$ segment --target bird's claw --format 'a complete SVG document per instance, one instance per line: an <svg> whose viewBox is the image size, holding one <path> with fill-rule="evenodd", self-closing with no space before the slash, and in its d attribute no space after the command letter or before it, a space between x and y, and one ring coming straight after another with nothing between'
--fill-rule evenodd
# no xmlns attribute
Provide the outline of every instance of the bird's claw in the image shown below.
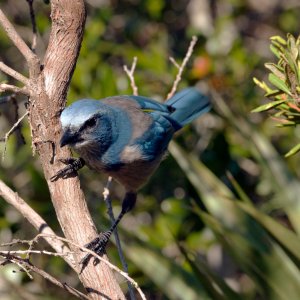
<svg viewBox="0 0 300 300"><path fill-rule="evenodd" d="M62 158L58 160L67 166L60 170L55 174L55 175L50 178L50 181L53 182L59 179L60 178L66 178L72 174L73 174L83 167L85 164L84 160L81 158Z"/></svg>
<svg viewBox="0 0 300 300"><path fill-rule="evenodd" d="M87 244L86 243L85 247L94 252L98 255L101 256L105 253L105 249L109 240L111 233L111 231L108 231L101 233L99 236ZM80 264L83 266L82 267L80 274L83 270L88 264L91 259L92 259L93 255L89 253L90 254L85 255L80 262ZM99 263L99 259L96 257L95 256L93 263L94 266L98 264Z"/></svg>

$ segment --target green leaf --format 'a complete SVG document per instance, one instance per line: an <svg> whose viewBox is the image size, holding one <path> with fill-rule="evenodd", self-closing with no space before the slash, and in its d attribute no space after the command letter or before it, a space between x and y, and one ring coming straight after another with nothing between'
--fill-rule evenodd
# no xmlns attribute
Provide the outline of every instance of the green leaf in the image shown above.
<svg viewBox="0 0 300 300"><path fill-rule="evenodd" d="M276 41L283 45L286 45L287 43L284 38L283 38L279 36L273 36L269 39L273 42L274 41Z"/></svg>
<svg viewBox="0 0 300 300"><path fill-rule="evenodd" d="M300 151L300 143L297 144L297 145L292 148L289 152L285 154L285 157L289 157L296 154L296 153Z"/></svg>
<svg viewBox="0 0 300 300"><path fill-rule="evenodd" d="M269 110L287 101L285 100L276 100L278 101L273 101L266 104L260 106L252 110L251 112L254 113L265 111Z"/></svg>
<svg viewBox="0 0 300 300"><path fill-rule="evenodd" d="M266 93L264 96L269 98L276 97L283 94L283 92L279 90L273 90L273 91Z"/></svg>
<svg viewBox="0 0 300 300"><path fill-rule="evenodd" d="M284 81L283 81L279 78L273 74L271 73L268 78L271 83L280 90L281 90L290 95L291 95L291 92L290 92L288 87L287 86Z"/></svg>
<svg viewBox="0 0 300 300"><path fill-rule="evenodd" d="M193 255L186 250L182 245L178 244L178 247L184 256L191 267L193 271L201 281L201 282L205 287L208 293L211 295L212 299L221 300L225 300L229 299L234 300L240 300L243 298L233 290L227 284L222 278L213 273L205 263L198 259L196 255Z"/></svg>
<svg viewBox="0 0 300 300"><path fill-rule="evenodd" d="M262 89L266 91L268 93L274 90L270 89L264 81L260 81L256 78L254 77L253 79L254 83Z"/></svg>
<svg viewBox="0 0 300 300"><path fill-rule="evenodd" d="M294 60L296 60L298 56L299 52L298 51L298 46L297 48L295 37L291 34L287 34L288 40L288 47L291 53Z"/></svg>
<svg viewBox="0 0 300 300"><path fill-rule="evenodd" d="M247 213L250 215L266 229L270 232L275 239L286 249L291 253L300 261L300 240L298 236L292 231L282 225L278 222L273 219L269 216L261 212L252 205L249 205L249 203L241 202L236 202L236 206L237 205Z"/></svg>
<svg viewBox="0 0 300 300"><path fill-rule="evenodd" d="M284 71L283 68L282 68L278 66L273 63L265 63L265 67L271 71L275 75L279 78L284 81L286 78L285 74L281 71Z"/></svg>
<svg viewBox="0 0 300 300"><path fill-rule="evenodd" d="M203 299L207 300L211 299L202 285L192 273L187 271L177 264L174 259L165 257L162 253L145 246L139 246L137 242L134 245L123 243L122 246L127 257L129 257L132 262L154 282L167 297L168 299L181 300L191 299L192 300Z"/></svg>
<svg viewBox="0 0 300 300"><path fill-rule="evenodd" d="M271 44L270 47L271 52L279 59L280 59L281 55L279 49L275 46Z"/></svg>

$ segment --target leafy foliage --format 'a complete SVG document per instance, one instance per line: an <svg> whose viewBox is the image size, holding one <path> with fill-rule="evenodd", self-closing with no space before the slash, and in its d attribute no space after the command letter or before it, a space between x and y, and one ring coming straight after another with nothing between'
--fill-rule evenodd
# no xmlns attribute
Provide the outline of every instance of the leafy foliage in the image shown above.
<svg viewBox="0 0 300 300"><path fill-rule="evenodd" d="M265 96L272 101L253 110L253 112L260 112L274 109L273 117L278 123L278 127L295 126L300 123L300 108L299 104L300 98L300 36L296 39L293 35L289 34L287 36L287 40L285 40L279 36L275 36L271 37L271 44L270 49L278 59L277 64L271 63L266 63L265 66L270 72L268 78L273 87L270 87L264 82L259 81L258 79L254 78L255 83L266 92ZM297 153L300 149L300 142L290 150L285 156L288 157Z"/></svg>

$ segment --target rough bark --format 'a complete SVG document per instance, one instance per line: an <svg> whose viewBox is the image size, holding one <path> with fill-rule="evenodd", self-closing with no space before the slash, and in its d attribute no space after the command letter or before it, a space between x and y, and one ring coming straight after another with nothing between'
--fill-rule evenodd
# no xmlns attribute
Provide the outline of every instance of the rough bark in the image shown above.
<svg viewBox="0 0 300 300"><path fill-rule="evenodd" d="M96 230L86 205L85 199L77 176L63 180L52 182L48 179L57 172L62 166L57 159L64 157L70 157L70 151L66 149L60 149L59 144L60 131L59 116L61 111L65 106L67 90L74 70L82 39L85 21L85 6L83 0L51 0L51 9L52 26L49 43L41 70L30 72L31 92L29 111L29 118L31 126L33 145L40 157L41 162L49 188L53 204L60 224L66 238L83 245L96 236ZM95 267L91 262L79 277L92 299L125 299L123 294L111 270L104 264L100 264ZM78 261L84 254L79 254Z"/></svg>

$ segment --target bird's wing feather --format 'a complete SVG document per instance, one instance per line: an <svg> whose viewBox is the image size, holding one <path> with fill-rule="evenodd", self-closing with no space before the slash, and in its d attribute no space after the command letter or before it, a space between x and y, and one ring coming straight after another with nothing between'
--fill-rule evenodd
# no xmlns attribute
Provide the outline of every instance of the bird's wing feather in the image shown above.
<svg viewBox="0 0 300 300"><path fill-rule="evenodd" d="M175 110L170 106L145 97L132 95L130 96L118 96L110 97L103 99L103 102L113 106L123 107L127 107L127 108L131 106L138 108L144 111L145 112L150 112L155 111L160 112L165 114L169 114Z"/></svg>

